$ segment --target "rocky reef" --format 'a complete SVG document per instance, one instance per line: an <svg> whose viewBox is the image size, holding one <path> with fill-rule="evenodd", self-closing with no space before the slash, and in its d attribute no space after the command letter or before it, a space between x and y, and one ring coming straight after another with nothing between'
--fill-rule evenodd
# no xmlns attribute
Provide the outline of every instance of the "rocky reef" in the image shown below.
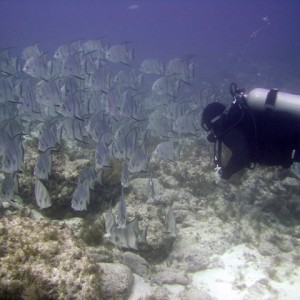
<svg viewBox="0 0 300 300"><path fill-rule="evenodd" d="M147 203L147 191L148 173L131 175L129 187L125 189L128 220L138 219L140 227L147 226L147 246L138 251L118 248L105 239L105 212L109 206L108 195L117 195L121 192L118 184L112 185L104 198L97 190L87 212L66 211L55 219L55 212L61 205L53 206L47 210L38 211L28 197L29 193L19 193L12 203L7 203L1 208L0 229L0 299L144 299L223 299L224 293L231 299L294 299L299 294L300 260L300 180L288 170L258 166L253 170L246 170L222 185L215 185L210 150L204 140L183 140L181 159L175 162L165 162L152 157L149 166L149 173L153 178L157 203ZM75 166L88 163L88 156L76 161L66 159L64 168L59 169L60 164L54 164L54 173L64 177L65 189L74 184L74 178L79 175ZM170 237L165 228L165 212L170 205L173 209L176 221L176 237ZM112 210L115 215L118 209L112 202ZM106 185L110 175L106 174L103 178ZM65 194L61 199L68 200Z"/></svg>

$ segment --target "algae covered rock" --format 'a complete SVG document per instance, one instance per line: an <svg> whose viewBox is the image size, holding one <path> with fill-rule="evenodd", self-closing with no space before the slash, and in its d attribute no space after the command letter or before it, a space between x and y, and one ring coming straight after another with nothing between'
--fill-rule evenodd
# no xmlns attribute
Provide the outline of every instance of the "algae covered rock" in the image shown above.
<svg viewBox="0 0 300 300"><path fill-rule="evenodd" d="M87 249L81 248L76 241L70 229L65 225L43 219L39 220L23 216L19 214L14 214L0 220L1 227L0 238L0 299L20 299L24 294L28 293L28 288L39 299L102 299L101 284L101 269L93 262L92 257Z"/></svg>
<svg viewBox="0 0 300 300"><path fill-rule="evenodd" d="M133 272L141 276L146 277L149 273L149 267L150 267L148 263L145 259L138 255L134 253L128 251L124 253L123 253L122 257L123 259L123 263L129 267L132 271Z"/></svg>
<svg viewBox="0 0 300 300"><path fill-rule="evenodd" d="M193 288L186 291L181 292L180 295L180 299L183 300L213 300L216 299L212 297L209 293L204 290L196 288Z"/></svg>
<svg viewBox="0 0 300 300"><path fill-rule="evenodd" d="M174 270L164 270L155 274L153 278L156 283L159 284L172 284L172 285L176 284L183 285L187 285L191 283L191 278L183 272L174 272Z"/></svg>
<svg viewBox="0 0 300 300"><path fill-rule="evenodd" d="M103 285L102 290L104 299L127 299L131 292L133 286L134 278L133 274L130 269L126 266L122 264L112 263L98 263L103 273L102 276Z"/></svg>

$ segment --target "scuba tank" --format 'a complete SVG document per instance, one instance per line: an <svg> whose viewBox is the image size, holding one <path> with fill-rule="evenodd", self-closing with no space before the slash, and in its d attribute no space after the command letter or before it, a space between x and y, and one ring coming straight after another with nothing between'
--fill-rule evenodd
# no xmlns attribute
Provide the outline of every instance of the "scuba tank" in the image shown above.
<svg viewBox="0 0 300 300"><path fill-rule="evenodd" d="M270 110L280 112L286 112L298 117L300 117L300 95L291 94L283 92L280 92L276 89L271 89L271 90L260 88L255 88L248 93L245 97L246 101L248 105L251 109L259 111Z"/></svg>

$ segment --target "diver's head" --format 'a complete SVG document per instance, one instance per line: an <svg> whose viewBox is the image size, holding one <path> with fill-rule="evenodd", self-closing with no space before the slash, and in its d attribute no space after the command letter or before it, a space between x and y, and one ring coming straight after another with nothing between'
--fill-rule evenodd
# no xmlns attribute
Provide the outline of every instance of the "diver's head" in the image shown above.
<svg viewBox="0 0 300 300"><path fill-rule="evenodd" d="M226 107L222 104L218 102L214 102L207 105L202 114L202 120L201 124L204 130L207 131L211 130L213 127L214 122L218 119L220 119L218 117L222 114Z"/></svg>

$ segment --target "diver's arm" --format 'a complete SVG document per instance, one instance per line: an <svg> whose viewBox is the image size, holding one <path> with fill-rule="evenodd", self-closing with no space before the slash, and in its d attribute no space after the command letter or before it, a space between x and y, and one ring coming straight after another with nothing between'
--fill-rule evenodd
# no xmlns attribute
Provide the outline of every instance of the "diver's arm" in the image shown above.
<svg viewBox="0 0 300 300"><path fill-rule="evenodd" d="M250 164L251 161L250 150L248 146L247 141L245 137L240 130L236 128L225 134L222 140L225 145L230 149L232 153L231 157L226 165L222 169L221 174L221 178L225 179L229 179L233 174L239 171Z"/></svg>

